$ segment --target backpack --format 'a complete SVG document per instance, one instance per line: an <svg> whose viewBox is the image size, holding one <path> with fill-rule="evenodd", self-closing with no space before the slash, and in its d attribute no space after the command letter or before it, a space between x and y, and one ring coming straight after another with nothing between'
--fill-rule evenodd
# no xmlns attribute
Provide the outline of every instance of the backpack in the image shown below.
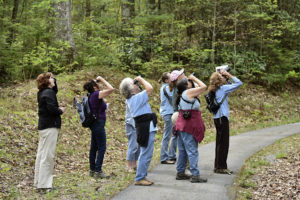
<svg viewBox="0 0 300 200"><path fill-rule="evenodd" d="M76 108L78 113L79 113L80 120L83 127L87 128L91 126L96 119L96 117L91 111L90 106L88 100L88 93L87 95L82 97L82 102L79 102L74 96L74 108Z"/></svg>
<svg viewBox="0 0 300 200"><path fill-rule="evenodd" d="M228 95L225 95L220 103L218 103L215 97L215 92L212 91L210 92L206 95L205 96L206 101L207 103L207 107L206 107L211 113L216 114L218 111L221 105L224 101L227 96Z"/></svg>

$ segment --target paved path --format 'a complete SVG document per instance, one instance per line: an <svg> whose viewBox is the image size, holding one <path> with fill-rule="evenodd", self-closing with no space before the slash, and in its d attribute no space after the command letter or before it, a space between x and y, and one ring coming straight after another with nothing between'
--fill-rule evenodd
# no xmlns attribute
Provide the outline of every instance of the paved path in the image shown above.
<svg viewBox="0 0 300 200"><path fill-rule="evenodd" d="M221 200L234 199L235 195L234 192L230 191L233 183L245 160L250 156L264 147L269 145L282 138L300 133L300 122L297 123L248 132L238 135L230 137L230 148L227 162L229 169L235 171L233 175L213 174L214 155L215 143L212 143L205 145L199 147L199 166L201 176L209 178L207 183L192 183L184 180L175 180L176 170L175 165L162 165L160 164L152 169L148 174L149 179L155 182L155 184L149 187L131 185L123 191L116 195L113 199L118 200L197 200Z"/></svg>

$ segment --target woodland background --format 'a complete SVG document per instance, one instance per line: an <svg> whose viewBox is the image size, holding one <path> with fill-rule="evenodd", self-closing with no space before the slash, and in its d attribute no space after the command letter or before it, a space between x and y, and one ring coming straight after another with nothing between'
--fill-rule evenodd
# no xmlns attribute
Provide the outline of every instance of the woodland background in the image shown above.
<svg viewBox="0 0 300 200"><path fill-rule="evenodd" d="M280 87L288 83L299 85L300 65L300 25L299 18L300 0L163 0L13 0L0 0L0 83L5 83L28 80L34 78L41 72L50 71L55 73L70 72L96 66L102 66L141 75L150 78L156 79L165 71L182 68L190 72L195 71L200 78L207 79L217 65L229 64L234 74L253 83L274 87Z"/></svg>

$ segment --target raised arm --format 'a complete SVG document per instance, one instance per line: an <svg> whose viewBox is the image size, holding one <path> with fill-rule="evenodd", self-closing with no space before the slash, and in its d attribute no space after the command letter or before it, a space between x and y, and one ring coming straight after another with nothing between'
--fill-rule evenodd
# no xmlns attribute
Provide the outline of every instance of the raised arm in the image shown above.
<svg viewBox="0 0 300 200"><path fill-rule="evenodd" d="M140 76L139 76L134 79L141 83L144 87L149 97L153 89L152 85L147 81Z"/></svg>
<svg viewBox="0 0 300 200"><path fill-rule="evenodd" d="M99 93L99 97L97 98L101 99L104 98L109 95L115 90L111 85L111 84L106 81L105 79L100 76L99 76L95 79L97 80L97 84L100 84L101 81L106 87L106 89L105 89L100 92Z"/></svg>
<svg viewBox="0 0 300 200"><path fill-rule="evenodd" d="M228 72L226 71L222 71L221 74L233 80L234 82L231 84L227 84L222 86L225 93L226 94L230 93L237 89L238 88L243 84L242 81L240 81L237 77L233 76Z"/></svg>
<svg viewBox="0 0 300 200"><path fill-rule="evenodd" d="M200 80L193 75L191 75L187 78L189 79L196 83L197 86L195 88L191 88L187 90L187 96L189 99L193 99L193 98L198 96L205 91L207 87L206 84L205 84Z"/></svg>

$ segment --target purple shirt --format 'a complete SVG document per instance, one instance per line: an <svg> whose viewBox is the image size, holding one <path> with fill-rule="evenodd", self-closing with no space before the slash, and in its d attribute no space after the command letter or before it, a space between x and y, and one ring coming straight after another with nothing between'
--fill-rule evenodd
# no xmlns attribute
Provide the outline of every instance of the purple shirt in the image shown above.
<svg viewBox="0 0 300 200"><path fill-rule="evenodd" d="M97 119L106 119L106 111L105 113L107 106L104 100L105 99L99 99L99 92L101 91L94 91L89 97L89 102L90 108L92 112L92 113L96 115Z"/></svg>

